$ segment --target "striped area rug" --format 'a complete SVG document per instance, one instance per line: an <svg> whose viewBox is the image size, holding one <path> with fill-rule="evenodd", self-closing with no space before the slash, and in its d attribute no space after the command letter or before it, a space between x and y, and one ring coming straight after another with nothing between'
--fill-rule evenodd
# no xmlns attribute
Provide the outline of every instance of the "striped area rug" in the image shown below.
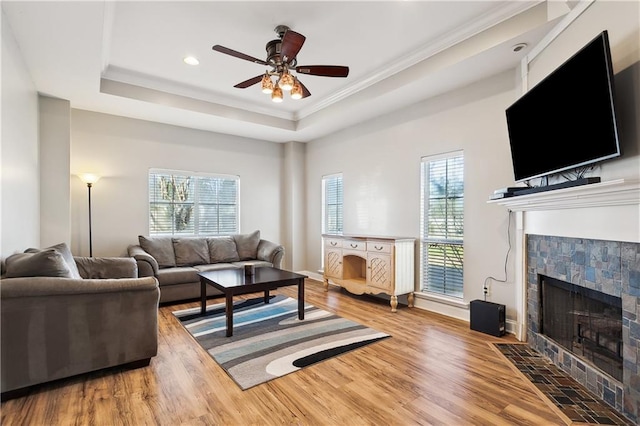
<svg viewBox="0 0 640 426"><path fill-rule="evenodd" d="M305 320L298 320L297 300L281 295L272 296L269 304L264 304L262 298L234 302L234 329L232 337L226 337L225 303L207 306L206 314L200 315L200 307L172 312L196 340L218 363L243 390L285 375L307 366L391 336L317 308L309 304L305 304Z"/></svg>

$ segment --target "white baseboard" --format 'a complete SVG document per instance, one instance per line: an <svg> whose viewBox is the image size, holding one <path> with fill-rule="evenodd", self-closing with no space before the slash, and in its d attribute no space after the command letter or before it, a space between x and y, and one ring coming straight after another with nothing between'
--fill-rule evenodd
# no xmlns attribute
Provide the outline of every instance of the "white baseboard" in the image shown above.
<svg viewBox="0 0 640 426"><path fill-rule="evenodd" d="M462 307L444 303L416 296L414 300L414 306L417 308L440 314L469 322L469 311L468 307Z"/></svg>
<svg viewBox="0 0 640 426"><path fill-rule="evenodd" d="M308 276L308 278L312 279L316 281L323 282L323 275L316 272L306 271L307 270L304 270L300 271L295 271L296 273Z"/></svg>
<svg viewBox="0 0 640 426"><path fill-rule="evenodd" d="M414 302L415 307L421 309L459 319L468 322L470 321L469 310L468 304L461 304L457 306L454 304L448 304L441 301L427 299L416 295ZM316 272L303 270L301 271L296 271L296 273L307 275L309 279L312 279L321 283L324 283L323 274ZM519 326L517 322L513 320L506 320L506 332L513 335L518 336L518 332Z"/></svg>
<svg viewBox="0 0 640 426"><path fill-rule="evenodd" d="M519 326L517 322L517 321L507 319L506 322L506 332L510 334L512 334L517 338L518 338L518 334Z"/></svg>

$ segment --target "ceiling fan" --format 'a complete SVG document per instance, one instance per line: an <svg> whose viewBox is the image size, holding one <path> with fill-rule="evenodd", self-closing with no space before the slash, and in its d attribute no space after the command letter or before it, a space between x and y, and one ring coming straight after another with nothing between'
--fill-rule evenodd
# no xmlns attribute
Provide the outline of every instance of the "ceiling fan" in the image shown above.
<svg viewBox="0 0 640 426"><path fill-rule="evenodd" d="M278 35L278 39L269 41L266 45L267 56L266 60L259 59L220 45L214 45L212 49L222 53L272 68L264 73L237 84L233 87L244 89L260 82L263 93L270 94L273 102L282 102L282 91L290 91L293 99L305 98L311 95L308 89L297 77L292 75L291 71L301 74L330 77L347 77L350 69L346 66L330 65L297 65L297 56L306 39L303 35L293 31L285 25L278 25L274 30ZM275 77L276 83L272 81L271 77Z"/></svg>

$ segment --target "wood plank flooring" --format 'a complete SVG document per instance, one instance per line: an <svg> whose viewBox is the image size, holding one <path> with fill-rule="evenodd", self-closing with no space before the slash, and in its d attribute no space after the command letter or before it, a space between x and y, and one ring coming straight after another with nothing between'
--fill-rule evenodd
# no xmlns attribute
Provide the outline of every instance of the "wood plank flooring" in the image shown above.
<svg viewBox="0 0 640 426"><path fill-rule="evenodd" d="M397 313L391 313L388 302L368 296L355 296L332 286L326 294L320 282L307 279L305 300L309 303L392 335L392 337L320 363L245 391L241 390L181 326L171 311L197 306L198 302L161 307L159 311L159 352L148 367L132 370L115 369L93 373L37 387L25 397L2 402L0 419L2 425L358 425L562 425L563 421L488 343L516 341L511 336L497 338L470 330L468 323L414 308L400 307ZM283 288L271 293L296 297L296 288ZM212 299L211 304L223 299Z"/></svg>

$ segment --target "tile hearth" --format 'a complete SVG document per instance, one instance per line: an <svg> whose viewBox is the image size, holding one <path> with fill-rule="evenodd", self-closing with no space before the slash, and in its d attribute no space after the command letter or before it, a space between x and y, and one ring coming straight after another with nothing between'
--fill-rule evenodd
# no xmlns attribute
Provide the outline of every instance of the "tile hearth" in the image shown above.
<svg viewBox="0 0 640 426"><path fill-rule="evenodd" d="M554 405L572 422L609 425L632 425L632 423L610 407L599 400L579 383L534 350L526 344L505 344L495 343L496 348Z"/></svg>

